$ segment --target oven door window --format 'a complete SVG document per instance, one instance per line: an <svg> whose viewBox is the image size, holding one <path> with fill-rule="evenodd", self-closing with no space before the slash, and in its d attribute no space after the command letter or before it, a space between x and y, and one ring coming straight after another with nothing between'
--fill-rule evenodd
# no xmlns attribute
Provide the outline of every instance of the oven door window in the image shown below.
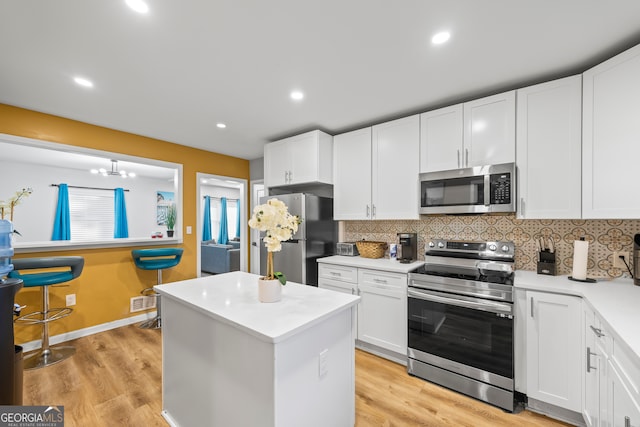
<svg viewBox="0 0 640 427"><path fill-rule="evenodd" d="M409 347L414 349L509 378L513 378L513 320L494 313L413 298L408 298L408 341Z"/></svg>
<svg viewBox="0 0 640 427"><path fill-rule="evenodd" d="M473 176L471 177L466 177L429 181L423 181L421 184L421 203L422 207L433 207L477 205L484 205L484 176Z"/></svg>

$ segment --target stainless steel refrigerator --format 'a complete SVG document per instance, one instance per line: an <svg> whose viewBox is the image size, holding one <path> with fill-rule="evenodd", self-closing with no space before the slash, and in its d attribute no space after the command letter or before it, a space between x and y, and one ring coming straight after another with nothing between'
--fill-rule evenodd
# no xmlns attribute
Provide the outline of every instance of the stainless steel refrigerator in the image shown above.
<svg viewBox="0 0 640 427"><path fill-rule="evenodd" d="M338 236L338 224L333 219L333 199L310 194L294 193L274 196L268 196L261 198L260 203L265 203L272 198L277 198L286 204L290 213L302 219L297 232L287 241L282 243L282 251L274 253L274 270L284 273L288 281L317 286L318 282L318 272L317 259L328 256L334 255ZM261 249L260 260L260 274L266 274L266 265L267 253L264 243L260 242Z"/></svg>

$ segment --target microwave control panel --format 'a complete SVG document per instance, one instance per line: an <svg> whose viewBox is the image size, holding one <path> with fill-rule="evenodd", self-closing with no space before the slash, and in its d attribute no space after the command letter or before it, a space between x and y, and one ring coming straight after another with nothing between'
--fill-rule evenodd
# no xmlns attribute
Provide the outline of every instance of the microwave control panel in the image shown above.
<svg viewBox="0 0 640 427"><path fill-rule="evenodd" d="M490 174L490 204L511 204L511 173L501 173L497 174Z"/></svg>

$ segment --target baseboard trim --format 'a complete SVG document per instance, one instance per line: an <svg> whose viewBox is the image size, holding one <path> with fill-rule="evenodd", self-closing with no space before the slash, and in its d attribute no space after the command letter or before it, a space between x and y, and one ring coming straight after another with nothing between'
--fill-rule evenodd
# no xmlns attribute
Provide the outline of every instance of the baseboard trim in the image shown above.
<svg viewBox="0 0 640 427"><path fill-rule="evenodd" d="M583 427L587 426L581 413L576 412L534 399L528 398L526 409L568 423L575 426Z"/></svg>
<svg viewBox="0 0 640 427"><path fill-rule="evenodd" d="M407 366L407 354L400 354L390 350L368 343L356 339L355 347L359 349L373 354L402 365Z"/></svg>
<svg viewBox="0 0 640 427"><path fill-rule="evenodd" d="M53 336L50 337L50 345L53 345L102 332L140 322L150 319L156 316L156 311L151 311L142 314L101 324L73 331ZM42 340L40 339L20 344L25 352L40 349L42 345Z"/></svg>

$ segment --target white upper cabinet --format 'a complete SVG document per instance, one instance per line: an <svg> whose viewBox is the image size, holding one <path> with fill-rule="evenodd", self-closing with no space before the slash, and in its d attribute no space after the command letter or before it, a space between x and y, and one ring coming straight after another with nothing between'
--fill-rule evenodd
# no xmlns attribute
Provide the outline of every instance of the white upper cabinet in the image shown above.
<svg viewBox="0 0 640 427"><path fill-rule="evenodd" d="M371 219L371 127L366 128L334 136L334 220L352 220Z"/></svg>
<svg viewBox="0 0 640 427"><path fill-rule="evenodd" d="M418 219L419 127L419 116L415 115L367 128L335 136L334 141L334 220L389 219Z"/></svg>
<svg viewBox="0 0 640 427"><path fill-rule="evenodd" d="M494 164L515 162L515 91L507 92L428 112L421 114L420 172L428 172Z"/></svg>
<svg viewBox="0 0 640 427"><path fill-rule="evenodd" d="M419 219L419 135L420 129L419 114L372 126L372 219Z"/></svg>
<svg viewBox="0 0 640 427"><path fill-rule="evenodd" d="M464 167L480 166L490 164L510 163L515 161L515 91L507 92L464 103L464 150L463 157Z"/></svg>
<svg viewBox="0 0 640 427"><path fill-rule="evenodd" d="M333 138L326 133L316 130L267 144L264 151L265 187L272 187L311 183L332 183L332 160Z"/></svg>
<svg viewBox="0 0 640 427"><path fill-rule="evenodd" d="M582 215L583 219L606 218L640 218L640 198L635 196L630 190L637 180L640 154L640 133L638 129L638 120L640 116L640 44L594 67L583 74L583 149L582 153L583 169L583 206Z"/></svg>
<svg viewBox="0 0 640 427"><path fill-rule="evenodd" d="M518 169L518 192L519 198L518 217L524 219L581 219L581 162L582 88L581 76L577 75L520 89L517 92L517 112L516 161Z"/></svg>
<svg viewBox="0 0 640 427"><path fill-rule="evenodd" d="M463 104L459 104L420 114L420 172L428 172L455 169L461 167L461 151L463 147Z"/></svg>

